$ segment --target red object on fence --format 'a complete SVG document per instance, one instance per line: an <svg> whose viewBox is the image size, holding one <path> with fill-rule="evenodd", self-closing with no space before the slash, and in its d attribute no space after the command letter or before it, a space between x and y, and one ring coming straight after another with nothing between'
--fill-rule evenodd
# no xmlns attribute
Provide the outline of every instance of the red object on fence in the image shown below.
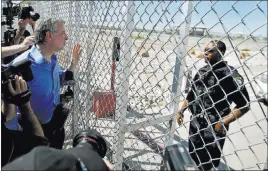
<svg viewBox="0 0 268 171"><path fill-rule="evenodd" d="M111 67L112 71L111 76L111 90L105 91L97 91L93 92L92 112L95 112L96 117L98 118L102 118L115 115L116 103L115 86L114 88L115 83L115 79L116 63L114 62L118 61L120 46L118 45L119 43L119 38L115 37L114 40L113 50L112 59L112 63Z"/></svg>
<svg viewBox="0 0 268 171"><path fill-rule="evenodd" d="M114 91L108 91L106 92L93 92L93 102L92 111L95 112L97 118L101 118L109 116L114 116L115 112L116 102L116 97Z"/></svg>

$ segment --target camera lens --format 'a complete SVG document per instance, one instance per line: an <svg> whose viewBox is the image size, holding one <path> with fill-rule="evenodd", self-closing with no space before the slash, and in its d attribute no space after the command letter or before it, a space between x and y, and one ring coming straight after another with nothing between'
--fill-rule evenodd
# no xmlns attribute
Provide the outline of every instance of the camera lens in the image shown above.
<svg viewBox="0 0 268 171"><path fill-rule="evenodd" d="M31 15L31 18L35 21L37 21L40 17L41 16L37 13L33 14L35 15Z"/></svg>
<svg viewBox="0 0 268 171"><path fill-rule="evenodd" d="M20 7L16 6L14 7L13 7L12 11L13 9L13 16L17 16L20 12Z"/></svg>

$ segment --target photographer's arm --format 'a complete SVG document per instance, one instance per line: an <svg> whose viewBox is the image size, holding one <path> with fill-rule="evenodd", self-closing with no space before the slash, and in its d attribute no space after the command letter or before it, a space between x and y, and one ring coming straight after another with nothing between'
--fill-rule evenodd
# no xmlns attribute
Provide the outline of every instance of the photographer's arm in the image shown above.
<svg viewBox="0 0 268 171"><path fill-rule="evenodd" d="M32 28L32 29L34 33L35 27L36 21L35 21L31 18L30 17L29 24Z"/></svg>
<svg viewBox="0 0 268 171"><path fill-rule="evenodd" d="M113 171L113 169L114 171L113 166L108 160L104 159L103 160L108 168L110 170L108 171Z"/></svg>
<svg viewBox="0 0 268 171"><path fill-rule="evenodd" d="M19 109L21 113L22 121L22 123L23 131L29 134L32 134L36 136L44 137L44 133L43 131L40 123L32 109L29 102L30 98L30 93L28 90L26 82L20 76L19 78L16 74L15 79L15 85L14 89L11 83L11 80L8 81L8 90L9 90L11 95L12 95L10 99L9 97L10 102L16 105Z"/></svg>
<svg viewBox="0 0 268 171"><path fill-rule="evenodd" d="M15 45L7 47L2 47L2 57L7 57L13 55L22 51L27 50L27 47L21 44L19 45Z"/></svg>
<svg viewBox="0 0 268 171"><path fill-rule="evenodd" d="M26 26L29 22L29 19L25 19L25 20L20 19L18 23L19 28L17 30L14 40L14 45L20 44L19 43L19 42L21 38L21 36L23 36L25 29L26 31Z"/></svg>
<svg viewBox="0 0 268 171"><path fill-rule="evenodd" d="M22 125L24 133L25 132L30 133L37 136L44 137L44 133L40 123L34 112L31 107L29 102L23 105L18 106L21 113Z"/></svg>
<svg viewBox="0 0 268 171"><path fill-rule="evenodd" d="M8 101L3 100L2 103L3 101L2 106L2 111L6 118L6 121L8 121L14 118L16 114L16 106L14 104L10 103L6 102Z"/></svg>
<svg viewBox="0 0 268 171"><path fill-rule="evenodd" d="M18 45L22 36L23 36L25 30L20 30L19 28L16 32L16 34L14 38L14 45Z"/></svg>
<svg viewBox="0 0 268 171"><path fill-rule="evenodd" d="M34 36L30 36L26 38L25 39L21 44L17 45L10 46L6 47L2 47L2 57L7 57L13 55L22 51L24 51L28 49L30 45L33 45L34 43L35 38Z"/></svg>

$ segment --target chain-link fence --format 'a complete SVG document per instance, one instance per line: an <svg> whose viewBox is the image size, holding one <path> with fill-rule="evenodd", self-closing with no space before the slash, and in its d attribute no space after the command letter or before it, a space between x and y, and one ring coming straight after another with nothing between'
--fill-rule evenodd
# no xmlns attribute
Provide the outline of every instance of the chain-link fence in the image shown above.
<svg viewBox="0 0 268 171"><path fill-rule="evenodd" d="M107 157L114 165L116 169L121 169L122 165L127 170L159 170L162 164L164 148L168 145L179 143L188 149L189 140L189 124L198 116L192 115L188 109L184 113L184 124L178 125L175 121L175 117L190 90L196 85L192 80L195 74L206 64L203 58L205 45L212 40L221 40L226 44L227 50L223 57L233 68L228 68L231 74L234 68L242 75L244 80L243 85L237 86L236 92L224 92L223 98L218 101L209 93L214 87L205 86L207 97L212 99L212 108L230 95L240 92L242 86L247 89L250 100L246 100L250 110L245 115L231 123L225 139L225 143L222 151L220 169L264 169L267 158L267 107L259 102L260 97L256 96L262 88L267 98L267 1L139 1L30 1L36 12L40 13L42 19L50 17L64 18L69 39L65 49L58 54L59 61L62 67L67 67L70 62L72 47L78 41L82 47L82 55L75 76L76 81L74 102L70 104L72 108L72 113L66 125L67 134L65 143L67 148L73 136L79 131L88 127L97 129L106 139L109 146ZM222 85L220 79L212 85L219 86L222 90L231 85ZM234 112L234 103L229 103L230 108ZM208 149L206 144L198 149ZM208 122L208 128L216 124ZM220 111L216 111L215 116L219 117ZM203 130L198 130L196 134L200 134ZM196 153L197 147L190 153ZM203 108L205 115L208 110ZM213 142L218 143L218 138ZM199 93L198 97L203 98ZM207 162L212 163L212 159Z"/></svg>

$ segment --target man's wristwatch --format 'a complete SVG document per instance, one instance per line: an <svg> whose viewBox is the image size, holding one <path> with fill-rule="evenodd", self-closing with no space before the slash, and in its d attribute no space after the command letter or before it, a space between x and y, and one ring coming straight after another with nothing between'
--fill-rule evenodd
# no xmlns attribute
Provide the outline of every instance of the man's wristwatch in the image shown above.
<svg viewBox="0 0 268 171"><path fill-rule="evenodd" d="M221 125L225 125L226 124L222 121L224 120L221 120L219 121Z"/></svg>

